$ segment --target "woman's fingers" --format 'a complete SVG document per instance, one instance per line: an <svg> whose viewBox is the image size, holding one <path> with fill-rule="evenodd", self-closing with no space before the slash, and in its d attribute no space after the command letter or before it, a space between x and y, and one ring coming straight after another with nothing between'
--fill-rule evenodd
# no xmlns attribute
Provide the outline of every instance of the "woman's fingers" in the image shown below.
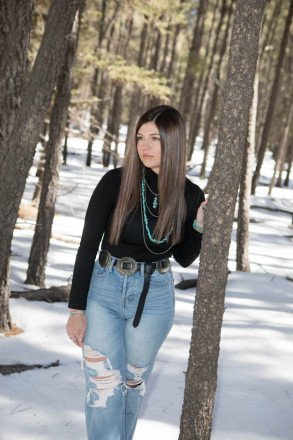
<svg viewBox="0 0 293 440"><path fill-rule="evenodd" d="M206 200L201 203L198 209L196 218L196 222L199 226L203 226L204 218L204 211L206 208L208 201L208 197Z"/></svg>
<svg viewBox="0 0 293 440"><path fill-rule="evenodd" d="M206 209L207 204L208 202L208 198L206 198L206 200L201 203L201 205L202 209Z"/></svg>
<svg viewBox="0 0 293 440"><path fill-rule="evenodd" d="M69 339L73 341L78 347L83 347L83 339L85 334L86 328L86 319L84 315L79 317L77 316L70 316L67 323L66 328Z"/></svg>

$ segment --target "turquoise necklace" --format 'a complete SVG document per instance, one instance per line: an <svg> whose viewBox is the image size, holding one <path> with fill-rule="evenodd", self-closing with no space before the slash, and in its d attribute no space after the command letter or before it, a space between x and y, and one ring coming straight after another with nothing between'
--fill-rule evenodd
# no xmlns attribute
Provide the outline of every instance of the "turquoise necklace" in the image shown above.
<svg viewBox="0 0 293 440"><path fill-rule="evenodd" d="M152 205L154 209L157 208L158 204L158 199L159 193L157 193L153 192L149 185L148 184L145 178L145 176L143 176L143 180L144 182L147 186L150 192L155 196L153 202L153 204Z"/></svg>
<svg viewBox="0 0 293 440"><path fill-rule="evenodd" d="M147 231L148 237L153 243L160 244L165 243L169 237L172 233L173 229L174 221L173 219L173 224L169 232L163 239L159 240L153 238L150 231L148 224L148 220L146 210L146 193L145 184L145 180L143 177L142 182L142 186L141 191L142 195L141 199L142 211L142 215L146 231ZM144 227L143 230L144 232Z"/></svg>

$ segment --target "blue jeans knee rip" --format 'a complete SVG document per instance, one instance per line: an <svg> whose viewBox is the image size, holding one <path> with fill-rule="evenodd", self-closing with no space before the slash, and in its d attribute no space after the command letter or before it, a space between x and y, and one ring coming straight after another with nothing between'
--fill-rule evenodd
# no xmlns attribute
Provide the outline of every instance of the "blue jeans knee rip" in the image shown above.
<svg viewBox="0 0 293 440"><path fill-rule="evenodd" d="M133 376L133 378L126 378L126 385L122 380L120 371L113 369L109 360L106 355L96 350L93 350L90 346L86 345L84 347L84 366L87 370L89 378L89 390L87 394L87 404L92 407L101 408L107 408L107 402L108 398L114 395L114 391L120 388L122 393L125 394L128 389L138 389L141 396L145 395L145 382L142 376L148 369L150 367L140 367L127 363L127 369Z"/></svg>

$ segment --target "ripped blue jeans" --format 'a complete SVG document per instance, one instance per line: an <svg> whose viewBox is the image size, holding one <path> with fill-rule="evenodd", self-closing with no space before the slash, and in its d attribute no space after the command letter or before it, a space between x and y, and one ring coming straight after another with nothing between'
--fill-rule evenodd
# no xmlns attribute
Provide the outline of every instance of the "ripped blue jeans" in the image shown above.
<svg viewBox="0 0 293 440"><path fill-rule="evenodd" d="M86 379L87 392L85 408L88 440L132 440L142 399L145 392L145 384L153 368L154 362L159 349L167 336L172 326L174 318L174 284L171 268L167 273L161 274L156 269L152 276L142 316L138 327L133 328L133 322L144 280L143 272L144 268L142 263L141 270L129 276L121 274L113 263L114 258L109 266L103 269L97 260L94 267L89 291L86 311L87 329L84 340L83 354L84 358L83 363Z"/></svg>

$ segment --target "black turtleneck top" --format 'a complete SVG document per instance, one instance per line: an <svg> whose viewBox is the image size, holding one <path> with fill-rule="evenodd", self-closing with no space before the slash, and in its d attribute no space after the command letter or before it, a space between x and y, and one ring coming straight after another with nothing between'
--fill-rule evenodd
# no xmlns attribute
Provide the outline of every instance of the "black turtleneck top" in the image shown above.
<svg viewBox="0 0 293 440"><path fill-rule="evenodd" d="M182 238L180 243L170 248L170 243L156 244L151 242L145 229L144 232L147 248L144 241L141 209L137 209L135 213L129 215L122 230L119 244L115 246L109 243L109 237L111 222L118 199L121 181L121 168L116 168L106 173L101 179L91 197L86 214L84 227L75 263L69 302L69 308L84 310L86 306L87 296L95 260L102 240L101 250L107 249L113 257L121 258L126 256L134 258L137 262L153 262L173 256L181 266L187 267L197 258L200 252L202 235L192 227L200 204L204 201L204 194L199 187L186 178L185 195L187 210L187 215L182 234ZM159 176L147 167L145 177L147 183L146 190L147 213L149 228L152 233L156 223L158 212L158 207L153 209L154 193L158 193L157 185ZM150 251L159 253L155 254Z"/></svg>

